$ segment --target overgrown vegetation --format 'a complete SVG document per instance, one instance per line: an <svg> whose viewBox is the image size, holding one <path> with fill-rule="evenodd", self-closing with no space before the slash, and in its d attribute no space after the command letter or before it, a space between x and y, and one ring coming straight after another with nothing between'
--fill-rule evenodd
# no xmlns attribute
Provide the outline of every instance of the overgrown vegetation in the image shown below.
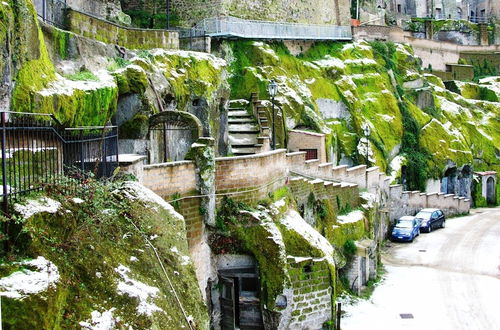
<svg viewBox="0 0 500 330"><path fill-rule="evenodd" d="M99 79L96 75L91 72L87 70L83 70L74 74L65 76L67 79L75 81L99 81Z"/></svg>
<svg viewBox="0 0 500 330"><path fill-rule="evenodd" d="M184 222L166 209L152 202L148 202L127 183L118 180L101 183L90 177L81 185L71 178L62 178L58 184L46 186L45 191L37 196L30 195L22 204L45 203L43 198L49 198L60 204L56 213L41 212L27 218L14 211L11 220L4 220L8 230L4 237L7 243L3 252L0 267L3 277L20 270L15 267L17 261L43 256L57 266L60 276L55 288L50 288L42 293L30 295L22 300L2 297L2 319L4 326L11 328L72 328L80 322L91 319L91 312L112 310L118 327L127 324L135 328L148 328L162 325L171 328L186 326L186 322L162 269L164 266L170 275L177 272L180 276L170 278L176 291L181 292L180 299L184 308L201 327L208 327L208 315L204 306L191 263L186 264L181 257L188 254ZM118 291L117 284L122 279L116 270L122 264L130 269L129 276L147 285L159 288L159 294L153 301L163 311L154 313L154 318L137 311L138 299ZM154 244L158 253L166 261L161 267L153 251L145 241L145 237L156 237ZM176 253L170 251L174 246Z"/></svg>

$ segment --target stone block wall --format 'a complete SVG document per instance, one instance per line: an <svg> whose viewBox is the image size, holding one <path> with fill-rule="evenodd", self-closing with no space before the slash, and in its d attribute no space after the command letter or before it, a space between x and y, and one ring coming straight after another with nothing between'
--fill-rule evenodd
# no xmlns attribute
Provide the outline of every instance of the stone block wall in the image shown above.
<svg viewBox="0 0 500 330"><path fill-rule="evenodd" d="M291 284L293 289L293 297L291 319L289 326L290 329L321 329L324 323L332 318L332 311L333 289L331 285L332 281L328 264L322 259L302 258L295 260L291 258L289 260Z"/></svg>
<svg viewBox="0 0 500 330"><path fill-rule="evenodd" d="M114 44L131 49L150 49L154 48L175 49L179 49L179 35L177 31L157 30L146 30L124 27L97 17L74 10L68 10L68 16L69 30L74 33L106 43L110 44Z"/></svg>

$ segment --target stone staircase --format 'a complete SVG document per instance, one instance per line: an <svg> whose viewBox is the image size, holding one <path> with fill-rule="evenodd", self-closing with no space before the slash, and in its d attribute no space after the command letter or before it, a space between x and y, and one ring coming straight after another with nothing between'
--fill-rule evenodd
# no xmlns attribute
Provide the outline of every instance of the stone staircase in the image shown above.
<svg viewBox="0 0 500 330"><path fill-rule="evenodd" d="M242 100L230 101L230 107L228 110L229 140L232 147L232 153L236 156L255 154L260 152L261 147L258 140L260 133L260 129L256 120L245 108L245 102Z"/></svg>
<svg viewBox="0 0 500 330"><path fill-rule="evenodd" d="M270 150L270 134L268 120L268 112L265 106L261 104L256 93L253 93L250 102L246 100L234 100L230 101L230 106L228 110L229 141L232 148L233 155L240 156L255 154Z"/></svg>

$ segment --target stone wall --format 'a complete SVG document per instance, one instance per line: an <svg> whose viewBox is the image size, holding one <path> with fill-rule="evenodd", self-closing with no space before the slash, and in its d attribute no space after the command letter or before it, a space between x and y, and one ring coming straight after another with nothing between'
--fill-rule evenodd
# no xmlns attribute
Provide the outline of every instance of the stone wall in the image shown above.
<svg viewBox="0 0 500 330"><path fill-rule="evenodd" d="M497 54L495 57L495 53L500 51L500 45L480 46L476 46L458 45L453 43L422 39L410 37L405 37L405 42L410 44L413 48L416 56L420 57L423 62L422 67L427 68L430 64L434 70L442 71L446 71L446 63L458 63L459 59L465 56L461 54L472 54L468 56L476 54L490 54L489 56L500 58Z"/></svg>
<svg viewBox="0 0 500 330"><path fill-rule="evenodd" d="M471 205L470 200L463 197L459 197L453 194L447 194L438 192L424 193L417 191L403 191L402 185L392 185L390 188L390 219L393 221L404 215L414 215L423 208L437 208L442 210L447 217L456 215L465 214L469 212Z"/></svg>
<svg viewBox="0 0 500 330"><path fill-rule="evenodd" d="M110 44L114 44L131 49L150 49L154 48L175 49L179 49L179 37L178 32L174 31L160 30L146 30L124 27L97 17L74 10L69 10L68 15L69 30L74 33L106 43Z"/></svg>
<svg viewBox="0 0 500 330"><path fill-rule="evenodd" d="M353 38L357 40L363 39L369 41L377 41L375 40L383 41L404 42L404 36L411 36L411 32L405 31L401 28L396 26L368 25L365 25L363 26L353 27Z"/></svg>
<svg viewBox="0 0 500 330"><path fill-rule="evenodd" d="M234 16L239 18L248 19L290 22L296 22L314 24L332 24L337 25L350 26L350 0L278 0L274 1L262 0L252 0L248 1L232 0L172 0L172 7L180 19L183 26L189 27L205 18L220 16Z"/></svg>
<svg viewBox="0 0 500 330"><path fill-rule="evenodd" d="M233 199L249 203L254 203L261 199L266 198L268 193L273 191L285 185L288 174L288 168L286 162L286 150L282 149L248 156L228 157L216 158L216 193L228 195Z"/></svg>
<svg viewBox="0 0 500 330"><path fill-rule="evenodd" d="M293 297L291 319L289 326L290 329L321 329L324 323L332 318L332 311L333 289L331 285L332 281L328 264L324 259L302 258L289 258L289 273L293 290Z"/></svg>

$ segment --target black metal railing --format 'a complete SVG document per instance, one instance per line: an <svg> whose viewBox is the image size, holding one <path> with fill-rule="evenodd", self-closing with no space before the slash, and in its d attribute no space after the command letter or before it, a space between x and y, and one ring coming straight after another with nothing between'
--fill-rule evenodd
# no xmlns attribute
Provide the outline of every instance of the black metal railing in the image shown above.
<svg viewBox="0 0 500 330"><path fill-rule="evenodd" d="M81 180L85 179L90 172L98 178L110 177L118 166L118 130L116 126L105 126L64 128L52 115L8 112L0 112L1 181L2 179L1 194L4 213L8 211L9 202L32 191L39 190L49 184L56 184L65 175Z"/></svg>
<svg viewBox="0 0 500 330"><path fill-rule="evenodd" d="M67 5L66 0L34 0L35 7L38 15L43 21L47 23L63 29L65 28L66 20L66 13Z"/></svg>

